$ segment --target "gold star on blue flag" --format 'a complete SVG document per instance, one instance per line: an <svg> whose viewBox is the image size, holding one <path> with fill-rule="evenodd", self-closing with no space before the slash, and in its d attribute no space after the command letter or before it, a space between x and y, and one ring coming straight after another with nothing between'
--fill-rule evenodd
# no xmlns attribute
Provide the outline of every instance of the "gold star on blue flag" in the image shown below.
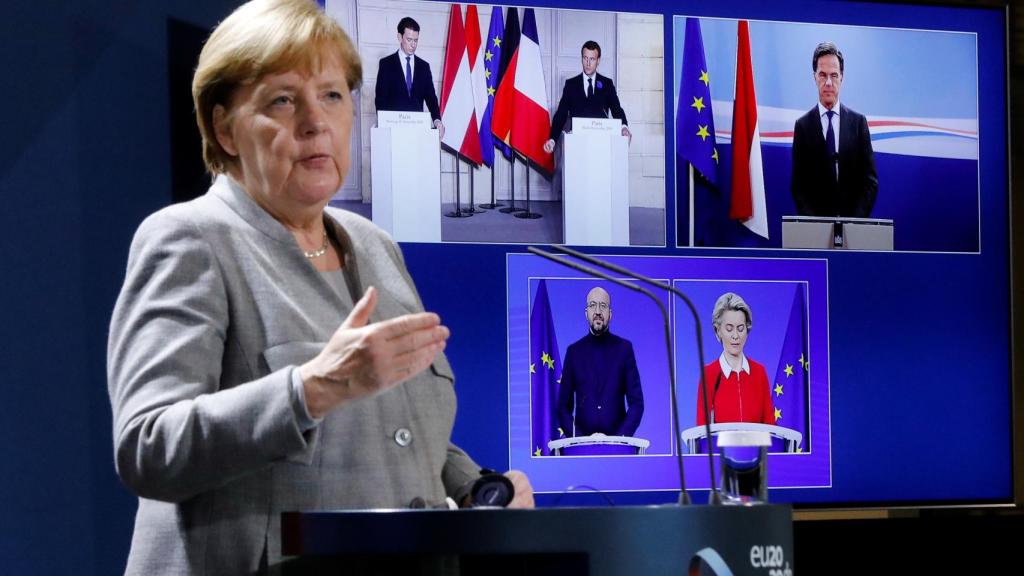
<svg viewBox="0 0 1024 576"><path fill-rule="evenodd" d="M687 163L707 181L714 185L717 181L717 156L709 72L707 67L699 20L695 18L686 18L678 103L676 115L677 153L680 160ZM696 134L698 138L680 136Z"/></svg>
<svg viewBox="0 0 1024 576"><path fill-rule="evenodd" d="M547 280L538 280L530 316L529 351L531 361L540 363L539 372L536 364L532 362L530 381L531 444L538 448L539 452L535 452L536 457L552 455L548 446L552 440L561 437L557 413L557 400L562 368L556 337L547 286Z"/></svg>

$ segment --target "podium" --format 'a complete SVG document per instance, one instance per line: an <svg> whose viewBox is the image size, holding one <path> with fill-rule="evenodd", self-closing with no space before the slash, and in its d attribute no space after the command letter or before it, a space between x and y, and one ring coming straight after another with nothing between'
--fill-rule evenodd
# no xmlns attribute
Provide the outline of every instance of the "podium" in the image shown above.
<svg viewBox="0 0 1024 576"><path fill-rule="evenodd" d="M745 431L766 432L773 438L773 449L775 444L775 439L782 440L785 452L790 453L796 453L803 439L803 435L797 431L779 426L766 424L733 422L734 423L716 423L711 425L712 436L716 436L721 431ZM681 434L682 446L686 449L684 453L693 454L699 453L699 442L706 439L706 427L702 425L686 429Z"/></svg>
<svg viewBox="0 0 1024 576"><path fill-rule="evenodd" d="M558 439L548 442L548 447L555 456L568 455L591 455L632 454L642 455L646 453L646 449L650 446L650 441L646 439L623 436L609 436L597 434L593 435Z"/></svg>
<svg viewBox="0 0 1024 576"><path fill-rule="evenodd" d="M416 573L473 574L502 574L618 576L675 576L687 573L691 566L711 568L703 574L764 575L793 573L792 514L789 506L687 506L668 505L520 510L489 509L291 512L282 515L282 553L295 558L280 565L279 574L351 574L343 569L359 564L372 568L374 558L386 563L400 557L408 560L423 559ZM454 569L423 570L430 558L457 557ZM383 574L387 571L367 569L362 573ZM524 568L511 570L521 561Z"/></svg>
<svg viewBox="0 0 1024 576"><path fill-rule="evenodd" d="M893 219L880 219L837 217L783 216L782 224L783 248L859 250L892 251L894 230Z"/></svg>
<svg viewBox="0 0 1024 576"><path fill-rule="evenodd" d="M429 114L421 112L401 112L379 111L378 126L371 129L372 221L389 233L397 242L441 242L440 145L437 133L431 126Z"/></svg>
<svg viewBox="0 0 1024 576"><path fill-rule="evenodd" d="M629 246L628 139L621 135L621 122L617 120L581 118L573 118L572 133L564 133L562 141L562 188L564 240L567 245L608 246Z"/></svg>

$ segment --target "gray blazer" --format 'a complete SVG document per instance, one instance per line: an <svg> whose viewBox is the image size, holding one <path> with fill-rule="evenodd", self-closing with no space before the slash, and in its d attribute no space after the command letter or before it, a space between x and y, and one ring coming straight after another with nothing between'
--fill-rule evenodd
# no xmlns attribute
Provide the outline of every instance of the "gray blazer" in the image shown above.
<svg viewBox="0 0 1024 576"><path fill-rule="evenodd" d="M350 508L404 508L415 497L438 503L478 476L479 467L449 440L455 413L453 378L448 361L440 354L430 370L388 392L341 407L307 432L300 428L305 409L290 382L294 368L315 356L352 308L345 291L357 300L365 287L376 286L380 295L371 322L423 309L396 244L382 231L360 216L329 208L327 223L344 252L347 286L340 290L311 266L288 231L261 208L235 183L222 175L202 198L161 210L144 221L133 240L124 284L112 317L108 349L108 384L113 413L116 466L121 479L140 499L126 574L249 574L280 560L280 515L281 511Z"/></svg>

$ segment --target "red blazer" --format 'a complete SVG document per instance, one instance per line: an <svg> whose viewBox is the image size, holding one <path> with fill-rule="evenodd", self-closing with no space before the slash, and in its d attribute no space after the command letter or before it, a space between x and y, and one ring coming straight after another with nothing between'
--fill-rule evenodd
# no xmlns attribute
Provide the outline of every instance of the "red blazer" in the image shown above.
<svg viewBox="0 0 1024 576"><path fill-rule="evenodd" d="M718 357L705 366L705 376L711 400L709 407L713 412L713 423L732 422L742 422L775 424L774 410L768 378L764 366L748 358L750 373L733 371L728 378L723 375ZM697 413L697 425L705 425L703 406L703 391L698 382ZM719 378L717 393L715 391L716 382Z"/></svg>

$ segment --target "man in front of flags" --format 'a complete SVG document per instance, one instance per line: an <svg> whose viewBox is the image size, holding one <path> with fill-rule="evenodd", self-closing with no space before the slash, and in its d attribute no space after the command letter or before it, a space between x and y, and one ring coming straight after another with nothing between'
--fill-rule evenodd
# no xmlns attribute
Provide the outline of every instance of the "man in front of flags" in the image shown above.
<svg viewBox="0 0 1024 576"><path fill-rule="evenodd" d="M798 214L806 216L846 217L869 218L877 195L878 184L868 123L865 117L840 103L839 96L844 76L844 59L836 44L824 41L815 48L812 64L819 97L817 105L795 122L792 155L792 177L791 190Z"/></svg>
<svg viewBox="0 0 1024 576"><path fill-rule="evenodd" d="M585 311L590 333L567 348L558 395L558 420L562 436L585 436L596 434L615 436L633 436L639 426L644 409L643 393L632 343L628 340L611 333L609 329L612 312L609 293L601 287L595 287L588 292Z"/></svg>
<svg viewBox="0 0 1024 576"><path fill-rule="evenodd" d="M568 119L573 118L616 118L622 121L622 135L631 139L628 123L611 79L596 72L601 58L601 47L596 41L588 40L581 48L582 63L583 69L582 73L566 80L558 107L553 117L549 139L544 143L544 151L551 154Z"/></svg>
<svg viewBox="0 0 1024 576"><path fill-rule="evenodd" d="M420 25L412 17L402 17L397 26L399 46L398 51L380 59L375 88L375 106L377 110L422 112L425 103L431 116L434 126L439 132L439 137L443 139L444 131L429 64L424 60L415 56L420 32Z"/></svg>

